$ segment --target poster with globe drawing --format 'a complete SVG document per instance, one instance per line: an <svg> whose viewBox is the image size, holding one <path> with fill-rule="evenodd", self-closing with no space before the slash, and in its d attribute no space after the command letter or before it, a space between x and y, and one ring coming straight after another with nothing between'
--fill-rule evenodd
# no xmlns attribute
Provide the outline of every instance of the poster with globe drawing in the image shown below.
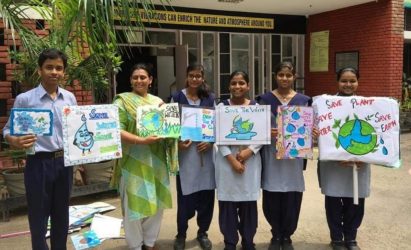
<svg viewBox="0 0 411 250"><path fill-rule="evenodd" d="M180 133L181 127L180 122L179 107L177 103L172 103L170 104L165 104L160 106L154 105L147 105L141 106L137 108L137 115L136 120L137 132L139 136L143 137L147 137L153 135L166 138L180 138Z"/></svg>
<svg viewBox="0 0 411 250"><path fill-rule="evenodd" d="M51 136L53 131L53 114L50 110L44 109L22 108L12 108L10 116L10 135L25 135L32 134L46 136Z"/></svg>
<svg viewBox="0 0 411 250"><path fill-rule="evenodd" d="M122 157L122 153L118 107L114 105L88 105L84 106L67 106L63 107L63 135L64 157L65 166L69 166L103 161Z"/></svg>
<svg viewBox="0 0 411 250"><path fill-rule="evenodd" d="M190 140L198 142L215 142L214 125L215 113L213 109L202 107L182 106L181 111L181 141Z"/></svg>
<svg viewBox="0 0 411 250"><path fill-rule="evenodd" d="M379 97L370 97L354 96L346 97L338 96L322 95L314 98L313 106L316 114L315 122L318 124L320 134L319 139L319 160L326 160L359 161L390 167L399 167L400 163L399 154L399 107L397 101L391 98Z"/></svg>
<svg viewBox="0 0 411 250"><path fill-rule="evenodd" d="M268 105L233 106L232 106L217 105L216 110L216 144L227 145L241 145L264 144L271 144L271 122L270 117L271 107Z"/></svg>
<svg viewBox="0 0 411 250"><path fill-rule="evenodd" d="M277 159L282 159L305 158L312 159L313 154L312 145L312 131L314 120L314 113L312 107L298 106L287 106L279 106L277 111L277 124L278 132L276 146L277 151L276 156Z"/></svg>

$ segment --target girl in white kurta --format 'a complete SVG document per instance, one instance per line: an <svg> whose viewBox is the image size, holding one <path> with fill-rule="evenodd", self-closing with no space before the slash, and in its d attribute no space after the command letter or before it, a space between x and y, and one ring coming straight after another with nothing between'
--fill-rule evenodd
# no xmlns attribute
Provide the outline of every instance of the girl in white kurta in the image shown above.
<svg viewBox="0 0 411 250"><path fill-rule="evenodd" d="M186 234L188 229L188 221L197 214L197 221L198 229L196 238L200 245L201 249L206 250L212 249L212 242L209 240L207 232L210 226L212 220L214 207L215 193L214 166L212 154L212 144L205 142L193 142L189 140L179 142L179 173L176 178L177 194L177 235L173 245L174 250L181 250L185 249ZM188 66L187 71L186 88L173 94L171 101L184 105L211 107L215 106L214 96L209 90L204 78L204 66L197 64Z"/></svg>
<svg viewBox="0 0 411 250"><path fill-rule="evenodd" d="M331 245L334 250L342 250L347 249L352 250L356 250L360 249L356 241L357 230L361 224L364 214L364 210L365 198L369 196L370 192L370 164L360 163L356 163L359 167L358 176L359 205L353 204L353 185L352 162L328 161L318 161L319 171L319 178L321 191L325 196L325 207L328 226L330 231ZM359 75L357 70L352 68L343 68L337 74L337 79L339 92L336 94L342 96L353 96L358 86Z"/></svg>
<svg viewBox="0 0 411 250"><path fill-rule="evenodd" d="M220 230L224 236L225 250L235 249L239 239L238 234L238 230L242 238L242 250L255 249L253 240L257 227L257 200L260 195L261 169L261 158L259 152L261 145L240 146L235 145L229 146L220 145L216 154L215 171L217 190L217 197L219 204L219 222ZM251 101L245 97L249 90L249 76L244 72L240 71L236 71L231 74L229 87L231 95L230 100L224 100L220 105L256 105L255 101Z"/></svg>

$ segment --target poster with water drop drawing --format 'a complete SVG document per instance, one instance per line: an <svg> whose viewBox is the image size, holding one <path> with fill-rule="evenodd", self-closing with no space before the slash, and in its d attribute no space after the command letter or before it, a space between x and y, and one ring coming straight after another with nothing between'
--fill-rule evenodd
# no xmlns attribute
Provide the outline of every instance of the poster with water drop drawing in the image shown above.
<svg viewBox="0 0 411 250"><path fill-rule="evenodd" d="M69 166L109 160L122 157L122 151L118 107L114 105L89 105L85 106L67 106L63 107L63 134L64 156L65 166Z"/></svg>
<svg viewBox="0 0 411 250"><path fill-rule="evenodd" d="M399 150L399 135L400 131L399 122L399 106L396 100L384 97L370 97L354 96L346 97L338 96L322 95L314 98L313 106L316 114L315 122L318 124L320 134L319 139L319 160L359 161L391 167L399 167L400 163Z"/></svg>
<svg viewBox="0 0 411 250"><path fill-rule="evenodd" d="M21 108L12 108L10 116L10 135L25 135L32 134L46 136L51 136L53 131L53 114L51 110L43 109Z"/></svg>
<svg viewBox="0 0 411 250"><path fill-rule="evenodd" d="M231 106L218 105L216 108L216 144L227 145L242 145L265 144L271 144L271 124L270 117L271 107L267 105Z"/></svg>
<svg viewBox="0 0 411 250"><path fill-rule="evenodd" d="M136 120L137 132L139 136L143 137L147 137L153 135L166 138L179 138L181 129L179 107L177 103L172 103L170 104L165 104L160 106L154 105L147 105L141 106L137 108L137 115Z"/></svg>
<svg viewBox="0 0 411 250"><path fill-rule="evenodd" d="M286 159L303 158L312 159L313 154L312 145L312 131L314 120L313 109L312 107L298 106L279 106L277 111L277 123L278 133L276 145L277 150L276 155L276 159Z"/></svg>
<svg viewBox="0 0 411 250"><path fill-rule="evenodd" d="M181 141L188 140L199 142L215 142L214 129L214 123L215 113L213 109L201 107L182 106L181 113Z"/></svg>

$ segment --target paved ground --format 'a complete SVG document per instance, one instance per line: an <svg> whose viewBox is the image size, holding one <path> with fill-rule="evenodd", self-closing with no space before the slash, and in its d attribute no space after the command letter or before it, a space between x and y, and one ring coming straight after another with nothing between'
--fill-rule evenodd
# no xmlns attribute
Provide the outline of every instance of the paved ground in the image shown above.
<svg viewBox="0 0 411 250"><path fill-rule="evenodd" d="M404 163L402 169L394 170L375 166L372 170L372 187L371 197L366 200L366 207L365 216L357 238L362 249L366 250L411 249L411 133L401 135L401 143L402 155ZM316 174L316 161L310 161L305 175L306 185L298 229L293 237L295 248L303 250L324 250L329 249L329 234L325 219L324 204L324 197L320 194ZM176 208L166 210L158 243L160 249L172 249L173 239L176 233ZM28 226L25 209L21 209L12 212L10 222L0 222L0 234L16 232L28 230ZM120 204L119 199L112 193L106 193L73 199L72 204L85 204L97 201L107 202L117 207L117 209L106 214L121 218ZM270 238L270 230L261 210L261 200L259 206L259 225L255 241L258 249L266 249ZM0 249L30 249L30 237L26 235L10 238L0 239ZM218 227L218 210L216 205L214 216L209 235L214 244L214 249L223 249L223 239ZM127 245L123 239L108 240L95 249L108 249L112 250L127 249ZM187 249L200 249L195 240L196 227L195 220L191 220L188 234ZM73 249L70 239L67 248Z"/></svg>

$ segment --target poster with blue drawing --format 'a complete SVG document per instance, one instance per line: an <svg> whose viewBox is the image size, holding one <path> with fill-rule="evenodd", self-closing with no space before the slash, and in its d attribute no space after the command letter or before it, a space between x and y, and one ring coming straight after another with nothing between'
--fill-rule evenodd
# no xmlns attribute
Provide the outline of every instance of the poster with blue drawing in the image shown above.
<svg viewBox="0 0 411 250"><path fill-rule="evenodd" d="M277 124L278 132L276 146L276 159L288 159L301 158L312 159L313 154L312 145L312 131L314 120L314 113L312 107L298 106L279 106L277 112Z"/></svg>
<svg viewBox="0 0 411 250"><path fill-rule="evenodd" d="M232 106L217 105L216 110L216 144L227 145L242 145L265 144L271 144L271 126L270 117L271 107L268 105L233 106Z"/></svg>
<svg viewBox="0 0 411 250"><path fill-rule="evenodd" d="M180 138L180 133L181 127L180 120L179 107L177 103L172 103L170 104L164 104L160 106L154 105L147 105L141 106L137 108L137 115L136 120L137 132L139 136L143 137L147 137L153 135L166 138Z"/></svg>
<svg viewBox="0 0 411 250"><path fill-rule="evenodd" d="M51 110L43 109L21 108L12 108L10 116L10 135L25 135L32 134L44 136L52 136L53 128L53 114Z"/></svg>
<svg viewBox="0 0 411 250"><path fill-rule="evenodd" d="M122 157L122 152L118 108L114 105L89 105L85 106L65 106L63 109L63 133L64 155L65 166L68 166L103 161Z"/></svg>
<svg viewBox="0 0 411 250"><path fill-rule="evenodd" d="M215 142L214 129L214 121L215 113L213 109L200 107L196 107L182 106L181 113L181 140L183 141L188 140L200 142Z"/></svg>
<svg viewBox="0 0 411 250"><path fill-rule="evenodd" d="M383 166L398 167L400 162L399 153L399 135L400 131L399 122L399 107L397 101L391 98L379 97L371 97L353 96L349 97L322 95L314 98L313 106L316 114L316 122L318 126L320 134L319 139L319 159L324 160L361 161Z"/></svg>

